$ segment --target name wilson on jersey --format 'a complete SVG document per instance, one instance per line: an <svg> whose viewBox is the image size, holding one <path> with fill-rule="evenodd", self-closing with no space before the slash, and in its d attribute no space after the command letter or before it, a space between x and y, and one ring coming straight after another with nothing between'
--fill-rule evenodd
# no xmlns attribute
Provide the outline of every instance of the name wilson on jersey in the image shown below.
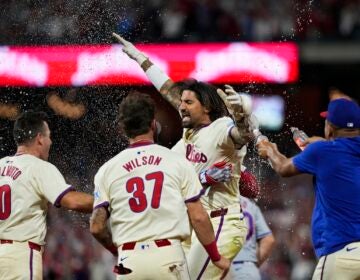
<svg viewBox="0 0 360 280"><path fill-rule="evenodd" d="M11 165L6 165L8 166L0 167L0 175L2 176L6 176L10 177L14 180L16 180L21 174L22 173L20 169L16 167Z"/></svg>
<svg viewBox="0 0 360 280"><path fill-rule="evenodd" d="M158 166L160 163L162 159L162 158L158 156L151 155L149 156L144 156L130 160L130 161L123 165L123 167L127 172L131 172L133 169L146 165L154 165Z"/></svg>

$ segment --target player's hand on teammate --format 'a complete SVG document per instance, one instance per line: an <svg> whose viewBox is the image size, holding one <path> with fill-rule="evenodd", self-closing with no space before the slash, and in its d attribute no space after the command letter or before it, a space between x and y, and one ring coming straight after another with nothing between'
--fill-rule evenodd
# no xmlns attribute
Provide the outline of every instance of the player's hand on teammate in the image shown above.
<svg viewBox="0 0 360 280"><path fill-rule="evenodd" d="M112 35L117 41L123 45L123 52L129 56L132 59L136 61L141 65L144 61L148 59L148 58L145 54L140 51L130 42L126 40L122 37L116 33L113 32Z"/></svg>
<svg viewBox="0 0 360 280"><path fill-rule="evenodd" d="M212 263L223 271L223 273L220 279L225 279L226 276L229 271L231 264L230 260L222 256L221 256L220 260Z"/></svg>
<svg viewBox="0 0 360 280"><path fill-rule="evenodd" d="M227 182L231 179L232 165L228 163L224 162L220 162L213 164L210 168L200 172L199 177L201 183L207 185L212 185L221 182Z"/></svg>

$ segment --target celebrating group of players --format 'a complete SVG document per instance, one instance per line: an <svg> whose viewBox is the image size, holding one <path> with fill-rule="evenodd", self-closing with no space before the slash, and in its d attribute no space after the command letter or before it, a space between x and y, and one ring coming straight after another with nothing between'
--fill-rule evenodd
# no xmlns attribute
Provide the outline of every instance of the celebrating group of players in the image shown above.
<svg viewBox="0 0 360 280"><path fill-rule="evenodd" d="M116 38L123 46L123 51L140 65L159 92L180 113L184 130L182 138L171 150L154 143L158 131L154 104L150 96L139 93L130 93L122 102L119 109L119 121L122 129L129 139L129 147L107 162L99 170L94 179L94 196L74 191L73 187L68 185L56 167L47 162L51 141L49 128L45 116L40 113L28 112L21 115L14 124L14 138L18 146L16 155L0 159L0 279L42 279L42 255L46 230L46 214L47 202L70 209L92 213L90 221L90 233L117 258L118 262L114 270L118 279L221 279L227 276L231 263L241 250L246 240L250 243L247 255L236 258L231 276L240 279L261 279L257 268L268 256L274 243L272 235L256 205L252 201L244 199L240 202L239 181L248 181L242 165L248 141L254 141L252 117L248 97L238 94L228 85L224 91L206 83L190 80L175 83L132 44L115 33ZM278 152L276 146L263 140L258 146L260 155L270 159L275 170L286 176L308 171L309 165L304 156L292 162ZM355 118L351 137L358 141L359 123ZM347 244L360 240L360 230L347 240ZM256 251L256 240L265 240L263 250ZM354 157L355 168L360 166L357 161ZM360 184L352 178L350 184ZM258 193L254 190L253 197Z"/></svg>

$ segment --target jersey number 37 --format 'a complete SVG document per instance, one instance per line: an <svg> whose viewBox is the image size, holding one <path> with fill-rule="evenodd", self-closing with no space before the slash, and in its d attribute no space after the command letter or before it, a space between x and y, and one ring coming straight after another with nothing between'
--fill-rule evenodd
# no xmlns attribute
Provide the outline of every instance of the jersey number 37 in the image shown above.
<svg viewBox="0 0 360 280"><path fill-rule="evenodd" d="M145 192L145 185L148 185L148 181L153 183L153 190L151 200L151 208L155 209L159 208L164 178L164 174L159 171L150 173L145 176L145 180L140 177L134 177L128 180L126 184L126 189L128 193L132 193L132 197L129 199L129 203L130 209L134 212L138 213L144 211L148 206L148 199Z"/></svg>

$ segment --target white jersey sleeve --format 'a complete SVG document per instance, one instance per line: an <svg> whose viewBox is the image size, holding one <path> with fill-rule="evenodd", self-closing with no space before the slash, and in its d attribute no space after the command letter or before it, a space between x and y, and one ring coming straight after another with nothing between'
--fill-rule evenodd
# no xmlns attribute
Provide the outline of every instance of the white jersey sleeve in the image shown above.
<svg viewBox="0 0 360 280"><path fill-rule="evenodd" d="M34 156L27 154L23 154L4 158L0 160L0 192L4 195L7 201L3 206L7 214L2 220L0 224L0 239L6 239L24 242L25 241L31 241L35 243L43 245L45 241L46 232L47 228L46 223L46 217L48 202L50 202L59 208L62 197L68 192L72 190L72 186L66 183L64 178L57 168L53 165Z"/></svg>
<svg viewBox="0 0 360 280"><path fill-rule="evenodd" d="M184 160L183 161L183 166L184 164L183 173L184 173L182 177L184 179L182 183L181 190L185 202L190 202L198 200L201 196L204 193L203 188L200 182L197 174L195 171L194 167L188 162Z"/></svg>
<svg viewBox="0 0 360 280"><path fill-rule="evenodd" d="M39 190L40 194L43 194L47 200L57 207L61 207L60 203L63 196L69 191L75 190L72 186L66 183L65 179L58 169L52 164L48 162L43 161L35 167L33 173L37 175L32 178L36 183L35 186L37 186Z"/></svg>
<svg viewBox="0 0 360 280"><path fill-rule="evenodd" d="M106 169L103 165L99 170L95 176L94 181L95 188L94 191L94 209L101 207L105 207L108 211L109 201L109 197L108 192L106 189L107 184L106 183L106 178L104 173L106 172Z"/></svg>

